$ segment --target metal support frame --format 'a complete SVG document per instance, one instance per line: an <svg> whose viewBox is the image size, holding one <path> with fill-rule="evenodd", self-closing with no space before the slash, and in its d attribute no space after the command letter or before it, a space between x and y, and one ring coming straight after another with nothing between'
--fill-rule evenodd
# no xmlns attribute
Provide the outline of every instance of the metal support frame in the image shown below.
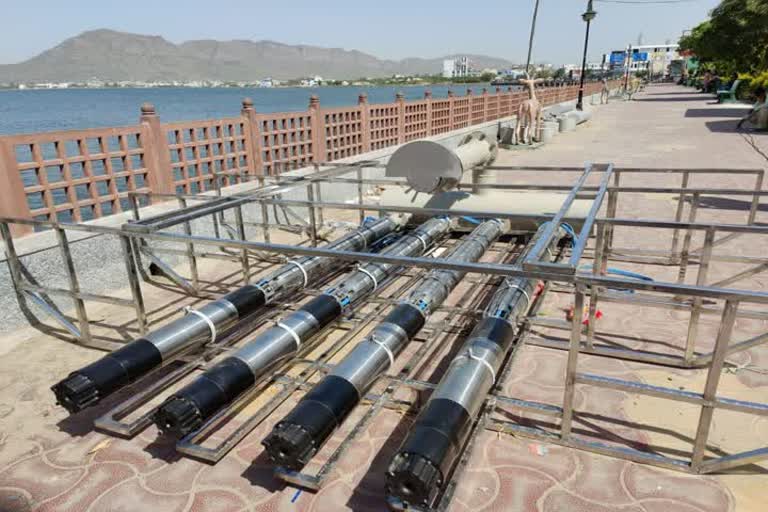
<svg viewBox="0 0 768 512"><path fill-rule="evenodd" d="M425 362L427 357L434 354L439 348L440 338L456 327L467 327L466 321L474 316L468 308L457 307L450 311L452 318L438 321L437 325L431 322L422 329L422 334L416 336L419 341L413 340L409 343L420 343L419 349L413 354L396 375L384 375L378 380L384 383L384 391L379 394L370 393L364 398L368 409L356 422L350 431L339 445L330 455L325 463L313 474L294 471L279 467L275 469L275 477L295 485L315 490L319 490L352 443L364 430L382 409L393 404L403 405L404 403L393 400L394 393L409 382L414 382L415 375ZM474 303L473 297L481 297L493 280L489 275L473 282L470 288L463 293L469 304ZM499 253L495 260L499 263L520 247L496 243L487 251ZM451 308L441 307L437 311L444 311ZM331 367L326 365L323 371L328 371ZM388 300L389 305L396 301ZM424 338L425 330L428 334Z"/></svg>
<svg viewBox="0 0 768 512"><path fill-rule="evenodd" d="M694 473L721 471L768 458L768 448L760 447L741 453L711 458L706 449L713 412L719 408L763 416L768 415L768 405L730 399L717 394L720 373L729 355L768 342L768 332L742 340L732 340L733 325L740 318L768 319L768 294L759 290L726 288L768 268L766 256L734 256L728 252L728 243L744 235L768 238L768 228L757 223L758 208L768 193L762 189L763 169L642 169L599 166L603 173L597 187L585 184L595 165L584 168L491 166L485 172L502 174L519 170L542 172L542 184L479 184L478 189L563 192L564 201L558 213L534 215L397 207L364 202L364 185L398 185L397 180L364 179L362 167L378 167L377 163L363 162L320 170L309 175L268 180L250 192L228 196L170 195L180 200L195 200L198 204L154 217L139 219L121 228L0 217L0 227L19 304L40 298L39 294L64 295L76 301L79 329L70 323L69 329L80 333L88 323L84 302L95 300L135 308L141 330L146 326L138 259L141 254L153 258L148 242L178 244L191 261L200 258L224 259L240 263L245 281L250 277L252 256L262 254L329 256L349 261L397 263L409 270L437 268L466 271L490 280L498 276L525 276L553 284L550 293L573 293L576 314L571 322L528 315L518 342L567 350L567 367L562 405L555 406L491 393L476 428L505 432L621 458ZM357 211L362 219L366 210L460 216L467 215L552 222L552 226L571 221L584 222L574 247L560 267L540 264L535 257L518 266L496 262L459 263L424 257L404 257L330 250L312 245L283 245L269 241L269 206L306 208L310 213L310 239L316 240L324 209ZM573 425L580 420L573 401L576 386L598 386L702 406L697 431L688 460L586 439L574 432ZM657 353L597 343L607 335L594 319L599 301L625 303L677 311L689 311L688 332L677 353ZM80 292L66 231L80 231L121 237L132 301ZM580 355L584 353L675 367L708 368L705 391L699 394L579 372ZM9 222L54 229L68 274L69 290L39 286L26 280L8 227ZM369 301L373 309L357 322L341 321L350 331L322 357L297 359L293 364L307 367L298 378L283 373L255 388L255 393L267 386L282 386L278 401L287 399L294 391L307 389L310 375L331 370L330 357L353 339L365 323L380 317L383 307L397 299L378 295ZM120 423L120 415L137 410L133 406L167 388L227 346L191 355L141 396L118 406L98 426L112 432L130 436L142 423ZM680 194L669 219L625 218L618 214L618 203L624 193ZM716 196L740 196L751 202L744 224L715 224L696 221L702 198ZM201 431L179 443L179 451L214 462L278 407L271 402L250 417L226 443L212 449L198 449L198 435L225 416L217 417ZM631 261L678 267L675 281L639 281L607 274L610 261ZM234 239L168 231L202 217L219 215L234 210L238 236ZM613 236L618 229L641 233L645 228L669 232L671 242L668 250L651 250L640 247L614 247ZM755 176L755 188L696 188L689 186L696 175L711 175L723 172L745 177ZM499 405L560 420L556 431L496 418L492 412ZM352 432L360 432L379 409L416 410L418 401L394 399L391 392L365 397L371 407ZM698 323L702 316L720 315L720 329L712 352L697 351ZM350 203L324 201L320 195L320 183L357 183L357 201ZM622 176L662 173L683 178L674 187L621 186ZM261 209L262 242L246 240L242 206L254 204ZM434 385L406 374L384 376L389 387L408 387L417 392L429 391ZM722 262L748 263L751 267L715 284L708 281L714 267ZM578 195L596 198L585 219L568 218L568 207ZM427 332L420 355L429 354L439 336L457 327L447 324ZM574 186L547 184L547 172L581 173ZM544 339L535 333L538 326L570 332L568 340ZM291 474L280 477L312 488L322 483L322 471L312 480ZM476 314L476 303L449 308L454 317L468 318ZM295 189L307 189L307 201L281 199L279 195ZM589 323L586 329L581 323L581 311L589 298ZM587 257L593 261L590 271L579 270L579 262ZM252 393L228 410L227 415L251 401ZM691 248L696 234L703 234L703 246ZM687 274L696 271L695 284L686 284ZM507 362L500 375L508 375L512 362ZM342 457L345 448L338 448L334 461ZM604 216L599 214L605 201Z"/></svg>

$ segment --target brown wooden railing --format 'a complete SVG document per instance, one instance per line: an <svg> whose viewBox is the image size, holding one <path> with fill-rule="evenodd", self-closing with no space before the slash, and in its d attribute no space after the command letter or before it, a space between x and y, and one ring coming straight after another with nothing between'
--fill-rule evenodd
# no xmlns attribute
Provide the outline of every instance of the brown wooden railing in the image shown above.
<svg viewBox="0 0 768 512"><path fill-rule="evenodd" d="M0 137L0 216L82 221L120 212L129 207L127 197L130 192L181 193L193 194L214 189L216 180L224 186L239 182L248 176L271 175L317 163L328 162L515 115L527 92L497 89L490 94L485 88L478 96L468 90L466 95L435 99L427 91L423 100L406 102L400 93L392 104L369 104L366 95L360 95L357 106L322 109L316 96L311 96L308 111L258 114L249 99L244 100L240 116L213 120L161 123L153 105L143 104L139 124L134 126L40 133ZM579 93L576 84L538 87L537 96L544 106L575 99ZM598 83L587 83L585 94L600 92L602 85ZM16 234L27 234L29 228L16 226Z"/></svg>

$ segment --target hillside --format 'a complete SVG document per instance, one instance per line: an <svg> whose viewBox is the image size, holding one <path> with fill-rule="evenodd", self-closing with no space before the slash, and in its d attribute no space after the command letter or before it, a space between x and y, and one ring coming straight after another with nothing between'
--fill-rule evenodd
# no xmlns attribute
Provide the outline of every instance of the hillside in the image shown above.
<svg viewBox="0 0 768 512"><path fill-rule="evenodd" d="M233 40L229 41L197 40L174 44L159 36L141 35L102 29L82 33L26 61L15 64L0 65L0 82L67 81L81 81L96 79L115 81L128 80L138 81L207 80L246 81L264 78L288 79L314 75L332 78L380 77L395 74L437 74L441 72L443 57L433 59L409 58L398 61L386 60L355 50L299 45L289 45L271 41ZM476 67L509 67L511 63L502 59L477 55L468 55Z"/></svg>

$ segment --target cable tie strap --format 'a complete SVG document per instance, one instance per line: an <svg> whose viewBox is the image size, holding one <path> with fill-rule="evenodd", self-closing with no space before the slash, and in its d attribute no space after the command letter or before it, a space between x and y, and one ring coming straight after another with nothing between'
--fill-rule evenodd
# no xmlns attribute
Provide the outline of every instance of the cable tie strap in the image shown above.
<svg viewBox="0 0 768 512"><path fill-rule="evenodd" d="M376 277L371 272L364 268L364 267L360 266L359 268L358 266L358 271L365 274L366 275L372 280L373 284L373 291L376 291L378 287L378 283Z"/></svg>
<svg viewBox="0 0 768 512"><path fill-rule="evenodd" d="M380 346L386 353L388 357L390 364L391 369L394 365L394 356L392 352L388 346L381 341L377 339L374 335L370 335L370 340L374 343Z"/></svg>
<svg viewBox="0 0 768 512"><path fill-rule="evenodd" d="M428 246L427 242L423 239L421 234L415 232L410 234L413 236L421 242L423 248L422 252L426 252L428 250Z"/></svg>
<svg viewBox="0 0 768 512"><path fill-rule="evenodd" d="M298 262L293 260L288 260L287 264L296 266L301 272L303 276L303 287L307 287L308 283L308 275L306 271L302 265Z"/></svg>
<svg viewBox="0 0 768 512"><path fill-rule="evenodd" d="M299 335L290 327L279 321L275 325L283 329L291 335L295 342L298 350L301 348L301 339Z"/></svg>
<svg viewBox="0 0 768 512"><path fill-rule="evenodd" d="M362 239L363 243L363 246L361 250L363 250L367 249L368 243L367 239L366 238L361 232L360 230L356 230L355 229L354 234L358 236Z"/></svg>
<svg viewBox="0 0 768 512"><path fill-rule="evenodd" d="M468 354L467 357L470 359L475 360L481 363L489 372L492 378L492 383L496 383L496 375L495 371L488 361L482 358L475 355L474 354L471 347L467 350Z"/></svg>
<svg viewBox="0 0 768 512"><path fill-rule="evenodd" d="M526 291L525 289L518 285L513 284L508 287L512 289L517 289L521 291L526 298L526 307L530 304L531 300L529 295Z"/></svg>
<svg viewBox="0 0 768 512"><path fill-rule="evenodd" d="M188 306L184 308L185 313L194 315L202 319L206 323L209 328L211 334L211 338L210 342L213 343L216 341L217 336L217 332L216 327L213 321L206 315L199 311Z"/></svg>

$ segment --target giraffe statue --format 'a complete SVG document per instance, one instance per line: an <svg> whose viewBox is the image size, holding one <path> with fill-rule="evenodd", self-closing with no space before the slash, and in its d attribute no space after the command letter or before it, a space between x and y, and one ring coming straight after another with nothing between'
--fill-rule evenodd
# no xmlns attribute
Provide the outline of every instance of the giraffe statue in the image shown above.
<svg viewBox="0 0 768 512"><path fill-rule="evenodd" d="M524 85L527 89L529 94L529 99L522 102L518 110L517 121L515 131L516 144L532 144L534 136L536 135L541 124L541 105L536 96L535 85L543 81L542 79L531 79L526 73L526 79L521 79L520 83Z"/></svg>

